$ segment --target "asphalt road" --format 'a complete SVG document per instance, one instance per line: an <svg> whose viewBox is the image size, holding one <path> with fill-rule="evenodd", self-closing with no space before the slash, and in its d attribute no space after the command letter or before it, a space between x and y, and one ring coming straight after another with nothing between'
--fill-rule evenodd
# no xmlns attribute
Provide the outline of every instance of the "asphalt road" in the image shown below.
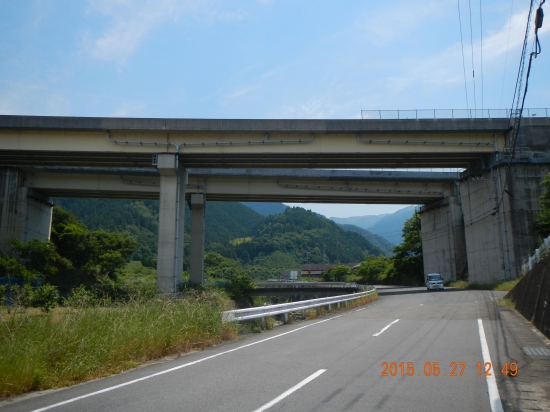
<svg viewBox="0 0 550 412"><path fill-rule="evenodd" d="M504 403L507 396L502 381L510 378L500 373L504 362L519 362L520 371L525 358L499 319L494 302L495 292L446 289L441 292L429 292L422 288L384 288L380 289L380 300L366 306L248 336L201 352L192 353L166 362L136 369L118 375L69 388L21 398L9 403L2 402L0 412L48 410L59 412L72 411L262 411L492 411L487 378L479 375L477 364L484 361L480 336L480 322L486 337L487 347L492 363L500 365L496 369L497 399L493 401L493 410L498 410L500 397ZM388 363L387 376L383 376L384 362ZM433 376L437 365L440 370L439 376ZM456 376L450 376L456 362ZM466 364L461 377L462 363ZM406 367L414 366L414 373ZM426 376L432 368L432 376Z"/></svg>

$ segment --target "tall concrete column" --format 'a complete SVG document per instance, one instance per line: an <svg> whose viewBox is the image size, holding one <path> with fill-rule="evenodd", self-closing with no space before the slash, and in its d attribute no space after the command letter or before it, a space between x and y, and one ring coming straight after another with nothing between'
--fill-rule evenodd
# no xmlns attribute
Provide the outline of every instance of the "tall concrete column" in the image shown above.
<svg viewBox="0 0 550 412"><path fill-rule="evenodd" d="M195 283L202 284L204 280L204 249L205 227L205 198L204 194L192 194L190 199L191 221L191 234L190 257L190 282Z"/></svg>
<svg viewBox="0 0 550 412"><path fill-rule="evenodd" d="M473 283L490 283L510 279L514 277L511 265L513 261L513 248L509 247L514 243L511 227L511 217L509 199L501 193L501 175L506 169L502 167L478 176L470 177L461 182L461 191L467 252L469 281Z"/></svg>
<svg viewBox="0 0 550 412"><path fill-rule="evenodd" d="M465 247L464 227L460 199L455 196L448 196L446 199L432 204L423 206L420 213L421 221L424 273L440 273L446 282L466 278L468 268Z"/></svg>
<svg viewBox="0 0 550 412"><path fill-rule="evenodd" d="M0 169L0 252L8 253L10 249L8 242L10 239L17 238L21 240L26 241L33 239L46 240L50 240L52 213L52 206L51 199L37 192L31 188L25 186L25 177L24 172L16 168L4 167Z"/></svg>
<svg viewBox="0 0 550 412"><path fill-rule="evenodd" d="M187 180L187 174L184 168L179 165L178 156L174 154L159 154L157 160L157 169L160 175L159 227L158 236L157 271L157 286L160 292L175 292L182 279L184 246L185 187Z"/></svg>

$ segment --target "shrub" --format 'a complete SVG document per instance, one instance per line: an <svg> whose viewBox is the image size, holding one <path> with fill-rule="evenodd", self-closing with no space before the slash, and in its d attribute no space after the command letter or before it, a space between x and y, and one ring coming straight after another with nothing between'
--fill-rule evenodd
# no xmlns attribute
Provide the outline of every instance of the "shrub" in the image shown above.
<svg viewBox="0 0 550 412"><path fill-rule="evenodd" d="M9 291L9 299L13 306L17 308L29 308L32 304L33 293L33 289L31 285L27 283L22 286L18 285L14 285L10 286Z"/></svg>
<svg viewBox="0 0 550 412"><path fill-rule="evenodd" d="M34 290L32 294L31 301L31 306L39 308L46 312L48 312L52 309L57 306L58 301L59 297L58 293L55 287L51 285L47 284Z"/></svg>
<svg viewBox="0 0 550 412"><path fill-rule="evenodd" d="M330 281L341 282L345 281L347 277L351 274L351 270L348 266L342 265L332 268L328 269L323 275L323 281Z"/></svg>

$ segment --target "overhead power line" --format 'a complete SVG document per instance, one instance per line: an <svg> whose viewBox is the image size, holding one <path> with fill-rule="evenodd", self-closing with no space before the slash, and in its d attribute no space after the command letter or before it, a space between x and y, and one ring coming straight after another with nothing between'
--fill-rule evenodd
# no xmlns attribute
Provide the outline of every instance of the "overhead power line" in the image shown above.
<svg viewBox="0 0 550 412"><path fill-rule="evenodd" d="M475 73L474 53L473 42L473 34L472 21L471 2L472 1L468 0L469 12L469 18L470 32L471 54L472 72L473 86L474 108L477 114L476 90Z"/></svg>
<svg viewBox="0 0 550 412"><path fill-rule="evenodd" d="M461 19L460 4L460 0L457 0L458 10L459 23L460 33L461 47L462 55L463 71L464 79L465 91L466 103L466 107L469 114L469 106L468 97L467 82L466 78L465 61L464 52L463 39L462 26Z"/></svg>
<svg viewBox="0 0 550 412"><path fill-rule="evenodd" d="M482 21L483 23L482 16L482 1L480 0L479 4L480 12L480 58L481 80L481 108L483 111L484 105L484 88L483 67L483 26Z"/></svg>

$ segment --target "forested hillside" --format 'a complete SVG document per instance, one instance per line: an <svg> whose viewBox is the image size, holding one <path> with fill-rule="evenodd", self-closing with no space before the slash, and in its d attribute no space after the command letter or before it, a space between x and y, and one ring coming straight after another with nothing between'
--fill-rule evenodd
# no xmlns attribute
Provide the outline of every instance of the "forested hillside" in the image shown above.
<svg viewBox="0 0 550 412"><path fill-rule="evenodd" d="M391 214L375 215L356 216L345 218L339 218L331 217L330 219L340 224L350 224L366 230L385 239L394 245L399 245L402 241L402 229L405 222L410 219L414 212L416 207L414 206L409 206Z"/></svg>
<svg viewBox="0 0 550 412"><path fill-rule="evenodd" d="M394 246L393 244L384 238L373 233L367 230L351 224L339 224L343 229L358 233L367 239L371 243L382 251L386 256L391 256Z"/></svg>
<svg viewBox="0 0 550 412"><path fill-rule="evenodd" d="M121 231L130 233L139 243L138 249L132 258L141 261L146 266L155 266L158 236L158 201L150 201L120 200L109 199L56 199L55 204L71 212L91 230L103 229L113 231ZM248 236L254 227L262 221L263 217L240 203L218 202L208 202L206 206L205 243L214 250L230 257L232 249L229 244L230 239ZM186 204L185 226L187 250L189 245L190 212Z"/></svg>
<svg viewBox="0 0 550 412"><path fill-rule="evenodd" d="M361 262L367 252L372 255L383 254L382 250L357 233L345 230L334 222L315 213L299 208L287 208L284 213L263 217L249 208L239 203L219 202L208 202L206 206L206 225L205 248L206 252L216 252L227 258L237 259L254 277L265 278L274 275L273 269L284 269L299 268L302 263L316 263ZM133 260L139 260L146 266L154 267L156 262L158 223L158 202L151 201L90 199L56 199L56 204L73 213L91 230L104 229L112 231L129 232L138 242L138 248L132 257ZM190 239L189 234L190 213L188 209L186 215L185 264L188 260Z"/></svg>
<svg viewBox="0 0 550 412"><path fill-rule="evenodd" d="M236 243L236 252L239 259L246 264L260 263L264 260L276 255L289 261L294 260L298 266L302 263L318 263L359 262L363 260L366 252L377 256L383 252L358 233L347 231L334 222L317 214L299 207L287 208L284 213L266 218L256 228L251 236Z"/></svg>
<svg viewBox="0 0 550 412"><path fill-rule="evenodd" d="M402 232L405 222L413 216L416 206L409 206L383 217L371 226L366 229L369 231L383 237L395 245L399 245L403 241Z"/></svg>
<svg viewBox="0 0 550 412"><path fill-rule="evenodd" d="M263 216L276 215L284 212L288 206L284 205L283 203L261 202L240 202L244 205L255 211Z"/></svg>

